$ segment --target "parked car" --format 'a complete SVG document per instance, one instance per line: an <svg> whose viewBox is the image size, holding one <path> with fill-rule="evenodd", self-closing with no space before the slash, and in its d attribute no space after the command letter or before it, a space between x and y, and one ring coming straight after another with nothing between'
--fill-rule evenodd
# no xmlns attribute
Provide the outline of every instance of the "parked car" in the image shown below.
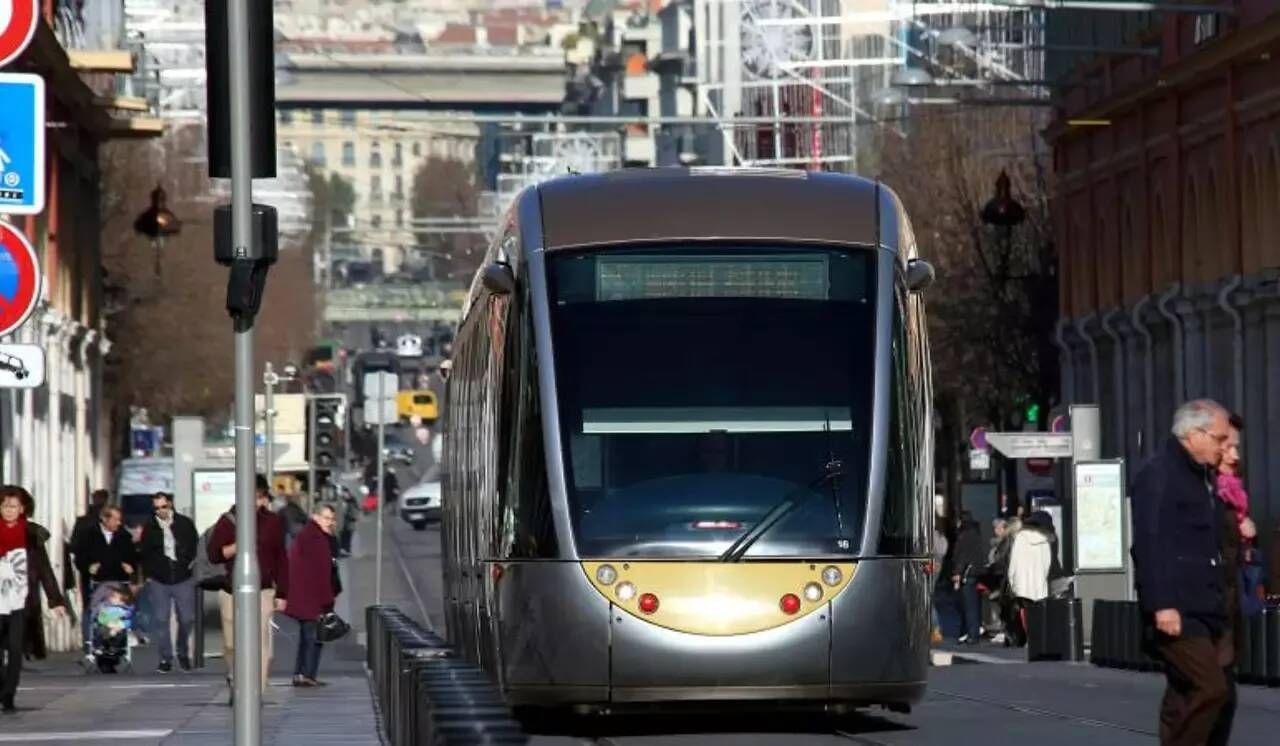
<svg viewBox="0 0 1280 746"><path fill-rule="evenodd" d="M400 498L400 514L403 520L411 524L415 530L425 530L429 521L439 521L441 514L442 503L441 490L441 482L437 479L430 481L423 481L403 492Z"/></svg>

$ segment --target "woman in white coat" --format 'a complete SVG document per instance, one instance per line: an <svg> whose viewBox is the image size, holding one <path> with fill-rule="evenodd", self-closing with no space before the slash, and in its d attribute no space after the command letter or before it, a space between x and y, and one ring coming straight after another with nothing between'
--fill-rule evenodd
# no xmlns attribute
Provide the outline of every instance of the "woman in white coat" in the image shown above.
<svg viewBox="0 0 1280 746"><path fill-rule="evenodd" d="M1017 606L1011 620L1010 638L1013 644L1020 647L1026 643L1025 609L1032 604L1049 597L1049 577L1052 564L1052 544L1046 529L1037 522L1034 514L1024 521L1022 527L1014 537L1010 554L1008 576L1009 588Z"/></svg>

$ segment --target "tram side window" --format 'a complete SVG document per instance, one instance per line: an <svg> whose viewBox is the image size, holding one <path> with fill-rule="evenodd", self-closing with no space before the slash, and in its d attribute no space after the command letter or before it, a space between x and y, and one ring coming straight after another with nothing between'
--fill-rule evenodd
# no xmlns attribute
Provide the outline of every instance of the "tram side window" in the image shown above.
<svg viewBox="0 0 1280 746"><path fill-rule="evenodd" d="M919 429L923 423L919 421L915 404L917 381L909 359L905 307L906 301L900 288L895 295L891 364L889 448L880 548L881 554L912 555L921 553L924 548L920 540L918 525L919 502L917 492L919 460Z"/></svg>
<svg viewBox="0 0 1280 746"><path fill-rule="evenodd" d="M509 346L504 374L504 409L507 413L508 433L506 453L507 477L501 498L502 532L500 543L503 556L510 558L552 558L559 556L547 477L538 384L538 367L533 342L532 317L527 287L520 278L508 323Z"/></svg>

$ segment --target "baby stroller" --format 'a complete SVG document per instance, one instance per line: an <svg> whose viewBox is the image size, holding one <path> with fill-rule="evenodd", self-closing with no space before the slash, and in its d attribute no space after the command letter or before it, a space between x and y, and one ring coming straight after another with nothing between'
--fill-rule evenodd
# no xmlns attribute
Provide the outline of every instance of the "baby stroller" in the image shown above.
<svg viewBox="0 0 1280 746"><path fill-rule="evenodd" d="M91 595L90 604L92 642L90 656L93 663L102 674L115 673L120 669L131 670L132 664L130 633L133 626L134 600L128 584L120 582L107 582L96 585Z"/></svg>

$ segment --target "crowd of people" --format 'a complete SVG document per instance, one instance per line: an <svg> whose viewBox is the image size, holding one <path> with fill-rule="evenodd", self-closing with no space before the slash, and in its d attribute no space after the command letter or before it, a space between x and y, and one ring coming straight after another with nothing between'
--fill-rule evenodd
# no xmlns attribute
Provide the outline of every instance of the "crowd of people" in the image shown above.
<svg viewBox="0 0 1280 746"><path fill-rule="evenodd" d="M66 549L78 574L68 585L57 582L46 546L51 533L33 520L35 501L25 488L9 485L0 489L0 712L13 713L24 660L45 658L44 611L64 617L70 612L60 586L74 587L80 595L80 630L86 667L111 674L132 662L131 649L137 644L155 644L159 673L193 670L191 643L203 589L217 592L229 689L234 692L234 607L230 577L237 551L235 507L220 516L202 538L191 519L175 509L172 495L160 491L152 497L152 515L138 525L126 528L120 508L110 503L109 494L101 489L91 494L87 512L74 523ZM338 559L349 554L349 539L336 507L319 501L308 514L294 497L277 512L265 477L258 476L256 487L257 560L261 581L262 684L265 688L273 649L273 613L280 612L298 622L298 640L292 685L299 687L324 686L319 674L324 618L332 617L341 586ZM199 577L201 566L217 568L206 578Z"/></svg>

